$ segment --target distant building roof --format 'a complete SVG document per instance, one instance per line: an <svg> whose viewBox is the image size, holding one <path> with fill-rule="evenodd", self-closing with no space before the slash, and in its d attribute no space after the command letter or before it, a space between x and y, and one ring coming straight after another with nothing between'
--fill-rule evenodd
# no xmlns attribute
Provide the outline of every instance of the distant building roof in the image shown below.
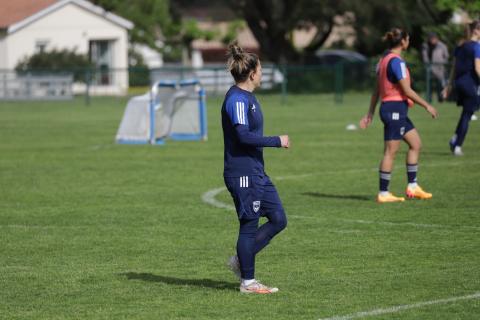
<svg viewBox="0 0 480 320"><path fill-rule="evenodd" d="M23 20L44 9L57 2L57 0L0 0L0 28L6 28L13 24Z"/></svg>
<svg viewBox="0 0 480 320"><path fill-rule="evenodd" d="M68 4L73 3L91 12L101 16L110 21L127 29L133 29L133 23L117 15L106 11L102 8L93 4L86 0L4 0L0 0L0 29L8 29L9 33L13 32Z"/></svg>

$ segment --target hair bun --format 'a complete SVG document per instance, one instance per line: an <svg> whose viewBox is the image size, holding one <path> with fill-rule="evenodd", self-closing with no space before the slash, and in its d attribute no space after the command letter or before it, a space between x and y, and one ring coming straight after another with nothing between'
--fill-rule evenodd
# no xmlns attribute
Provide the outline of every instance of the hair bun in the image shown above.
<svg viewBox="0 0 480 320"><path fill-rule="evenodd" d="M228 45L228 55L229 55L235 60L239 60L243 58L244 50L239 46L237 41L235 41Z"/></svg>
<svg viewBox="0 0 480 320"><path fill-rule="evenodd" d="M381 39L384 41L389 41L393 39L394 37L394 33L390 31L386 33L385 33L384 37Z"/></svg>

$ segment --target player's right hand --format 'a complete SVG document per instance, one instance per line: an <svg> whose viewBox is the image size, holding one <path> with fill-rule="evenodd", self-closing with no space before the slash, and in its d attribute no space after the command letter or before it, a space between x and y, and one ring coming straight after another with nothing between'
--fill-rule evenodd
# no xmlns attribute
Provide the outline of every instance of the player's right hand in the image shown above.
<svg viewBox="0 0 480 320"><path fill-rule="evenodd" d="M361 119L359 124L360 128L365 129L371 124L372 120L372 115L368 114Z"/></svg>
<svg viewBox="0 0 480 320"><path fill-rule="evenodd" d="M450 93L451 89L451 87L449 86L447 86L442 90L441 95L443 99L447 99Z"/></svg>
<svg viewBox="0 0 480 320"><path fill-rule="evenodd" d="M433 119L436 119L438 116L438 111L433 106L429 105L428 105L426 109L431 115Z"/></svg>
<svg viewBox="0 0 480 320"><path fill-rule="evenodd" d="M283 135L279 136L279 137L281 141L281 147L285 148L289 148L290 147L290 143L289 136L287 135Z"/></svg>

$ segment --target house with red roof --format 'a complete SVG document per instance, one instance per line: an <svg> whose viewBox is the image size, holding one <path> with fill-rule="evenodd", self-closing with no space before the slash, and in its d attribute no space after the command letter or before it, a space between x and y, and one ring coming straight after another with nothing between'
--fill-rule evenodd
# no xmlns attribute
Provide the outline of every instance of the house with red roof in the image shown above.
<svg viewBox="0 0 480 320"><path fill-rule="evenodd" d="M107 71L98 76L93 77L92 94L124 94L128 88L128 31L133 28L133 23L85 0L0 0L0 70L13 70L20 60L37 52L43 51L69 49L88 56L98 69ZM122 70L122 72L115 72L115 70Z"/></svg>

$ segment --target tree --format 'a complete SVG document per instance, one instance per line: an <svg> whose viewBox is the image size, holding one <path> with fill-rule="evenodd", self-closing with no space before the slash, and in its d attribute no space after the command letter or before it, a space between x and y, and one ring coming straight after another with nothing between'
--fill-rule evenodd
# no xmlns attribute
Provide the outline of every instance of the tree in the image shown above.
<svg viewBox="0 0 480 320"><path fill-rule="evenodd" d="M430 26L441 25L445 24L451 16L451 10L446 10L438 9L434 0L397 0L395 1L371 0L367 2L359 2L352 0L350 8L355 14L353 25L357 35L354 47L358 51L370 56L380 54L384 49L384 45L381 40L382 36L393 27L398 27L406 29L410 34L411 47L420 50L422 42L424 41L424 29Z"/></svg>
<svg viewBox="0 0 480 320"><path fill-rule="evenodd" d="M476 17L477 19L480 12L480 2L478 1L466 0L437 0L436 2L439 8L441 9L454 11L460 9L469 13L472 17Z"/></svg>
<svg viewBox="0 0 480 320"><path fill-rule="evenodd" d="M231 5L235 11L240 12L260 45L261 52L270 60L277 63L290 62L297 62L302 60L304 56L310 54L322 46L330 34L334 25L334 17L344 11L341 4L344 0L299 0L295 1L287 0L244 0L240 1L232 0ZM306 29L315 27L316 32L310 44L305 48L303 52L299 52L294 46L292 36L295 29L302 28Z"/></svg>
<svg viewBox="0 0 480 320"><path fill-rule="evenodd" d="M133 42L145 44L154 49L161 50L161 46L158 40L160 40L167 34L176 32L178 27L172 18L169 0L139 0L133 1L111 0L92 0L93 3L100 6L106 10L113 12L133 22L135 28L130 32L131 41Z"/></svg>
<svg viewBox="0 0 480 320"><path fill-rule="evenodd" d="M438 8L437 1L449 1L447 0L372 0L368 1L348 0L299 0L295 1L287 0L249 0L235 1L231 0L231 5L246 21L260 45L261 52L270 60L274 62L300 62L313 53L322 46L330 35L335 24L335 17L339 15L346 16L347 13L353 13L353 19L350 23L355 30L357 38L354 48L358 51L368 55L378 54L383 50L383 45L380 39L385 32L395 26L404 27L412 36L412 46L419 49L421 45L424 26L443 24L451 17L451 8ZM292 36L294 29L313 28L317 31L307 47L300 51L294 47Z"/></svg>
<svg viewBox="0 0 480 320"><path fill-rule="evenodd" d="M133 22L135 26L130 35L132 42L145 44L154 49L163 53L165 60L180 60L182 52L186 52L190 57L191 51L191 43L196 39L211 39L216 36L216 31L207 31L201 30L195 20L183 19L177 2L168 0L139 0L133 1L111 0L92 0L92 2Z"/></svg>

